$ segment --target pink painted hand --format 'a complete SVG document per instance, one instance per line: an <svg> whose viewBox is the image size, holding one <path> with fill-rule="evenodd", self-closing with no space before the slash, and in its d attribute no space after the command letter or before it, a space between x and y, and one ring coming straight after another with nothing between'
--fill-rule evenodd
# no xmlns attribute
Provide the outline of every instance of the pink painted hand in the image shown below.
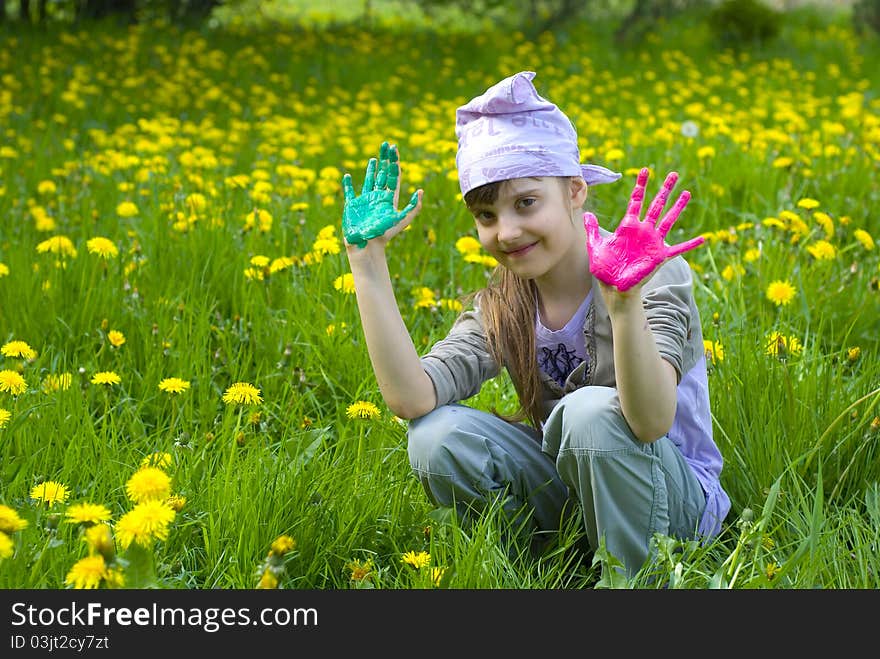
<svg viewBox="0 0 880 659"><path fill-rule="evenodd" d="M621 291L625 291L646 280L658 268L669 259L695 248L704 242L704 238L700 236L671 247L665 243L665 237L689 201L691 193L683 191L671 209L660 219L660 215L679 176L675 171L668 174L661 189L649 207L644 221L640 220L641 209L649 173L646 167L639 172L626 213L613 234L606 239L601 236L596 216L588 212L583 215L587 236L587 248L591 272L598 280Z"/></svg>

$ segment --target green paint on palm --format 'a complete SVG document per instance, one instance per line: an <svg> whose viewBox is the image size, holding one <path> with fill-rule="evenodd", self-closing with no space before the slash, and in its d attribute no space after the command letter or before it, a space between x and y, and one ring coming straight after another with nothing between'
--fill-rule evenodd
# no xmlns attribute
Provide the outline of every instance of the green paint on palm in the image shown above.
<svg viewBox="0 0 880 659"><path fill-rule="evenodd" d="M345 174L342 181L345 200L342 227L344 236L347 242L362 248L366 246L367 241L382 235L405 217L417 205L418 193L413 194L408 205L400 211L395 210L394 198L398 184L400 170L397 151L395 147L383 142L380 148L379 157L370 159L367 166L364 183L359 196L355 194L350 174Z"/></svg>

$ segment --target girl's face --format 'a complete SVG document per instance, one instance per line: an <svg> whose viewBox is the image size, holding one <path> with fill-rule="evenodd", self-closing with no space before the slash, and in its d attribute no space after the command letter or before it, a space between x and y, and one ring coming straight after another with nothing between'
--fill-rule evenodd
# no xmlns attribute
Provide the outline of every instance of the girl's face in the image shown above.
<svg viewBox="0 0 880 659"><path fill-rule="evenodd" d="M586 196L586 185L582 179L559 179L554 177L514 178L500 185L498 199L493 204L473 206L469 209L474 216L479 239L484 249L503 265L519 276L528 279L539 279L552 274L559 268L574 267L586 257L585 234L582 222L575 221L574 210L581 208Z"/></svg>

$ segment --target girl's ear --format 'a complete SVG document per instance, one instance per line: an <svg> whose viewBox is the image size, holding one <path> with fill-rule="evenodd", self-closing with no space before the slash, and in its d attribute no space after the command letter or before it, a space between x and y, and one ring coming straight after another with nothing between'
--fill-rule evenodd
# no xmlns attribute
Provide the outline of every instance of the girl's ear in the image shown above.
<svg viewBox="0 0 880 659"><path fill-rule="evenodd" d="M586 200L588 192L588 185L582 177L572 177L570 180L570 193L573 207L578 208L582 207Z"/></svg>

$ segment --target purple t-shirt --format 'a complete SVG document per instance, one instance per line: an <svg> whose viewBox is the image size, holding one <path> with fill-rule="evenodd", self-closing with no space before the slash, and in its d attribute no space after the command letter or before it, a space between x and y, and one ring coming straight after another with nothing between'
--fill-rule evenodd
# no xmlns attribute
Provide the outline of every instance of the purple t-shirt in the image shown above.
<svg viewBox="0 0 880 659"><path fill-rule="evenodd" d="M554 379L560 387L564 387L566 379L571 372L587 358L585 341L583 331L585 316L593 294L591 290L572 317L563 328L556 330L547 329L540 320L540 313L536 313L536 352L540 370Z"/></svg>
<svg viewBox="0 0 880 659"><path fill-rule="evenodd" d="M706 506L698 530L702 535L715 536L720 530L722 521L730 508L730 498L720 486L717 476L722 467L722 457L713 439L709 397L707 367L704 355L682 378L678 385L676 415L667 436L677 447L700 483L706 496ZM592 289L579 308L565 326L558 330L550 330L541 323L540 313L536 314L536 350L540 370L551 377L563 388L570 372L588 358L583 335L585 316L592 297Z"/></svg>

